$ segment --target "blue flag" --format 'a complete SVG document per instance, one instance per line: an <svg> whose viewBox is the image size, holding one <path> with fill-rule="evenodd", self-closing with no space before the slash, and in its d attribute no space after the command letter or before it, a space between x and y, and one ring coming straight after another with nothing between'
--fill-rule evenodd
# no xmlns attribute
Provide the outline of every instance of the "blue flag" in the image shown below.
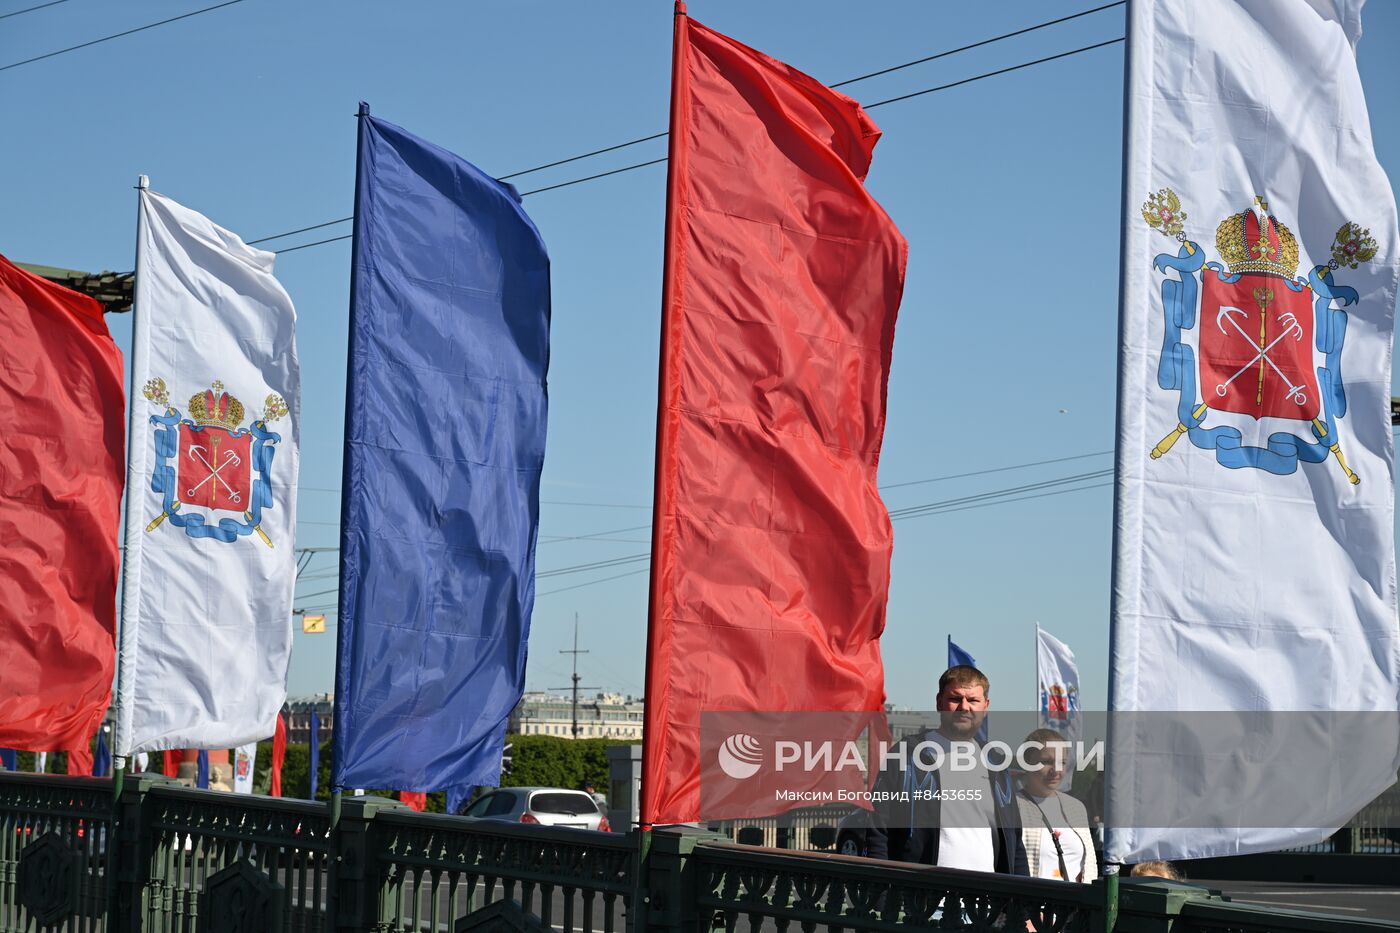
<svg viewBox="0 0 1400 933"><path fill-rule="evenodd" d="M512 187L492 179L467 161L372 116L362 104L357 168L343 487L333 789L374 786L425 792L498 783L507 717L523 691L528 633L534 598L534 566L546 424L550 305L549 264L543 242Z"/></svg>
<svg viewBox="0 0 1400 933"><path fill-rule="evenodd" d="M957 666L967 666L976 667L975 659L967 652L951 640L950 634L947 640L947 665L949 668Z"/></svg>
<svg viewBox="0 0 1400 933"><path fill-rule="evenodd" d="M310 715L309 740L309 790L308 799L316 800L319 780L319 769L320 719L314 703Z"/></svg>
<svg viewBox="0 0 1400 933"><path fill-rule="evenodd" d="M105 730L98 729L96 747L94 753L92 775L96 777L103 777L108 776L111 770L112 758L105 737Z"/></svg>
<svg viewBox="0 0 1400 933"><path fill-rule="evenodd" d="M0 748L0 768L10 771L17 771L17 753L15 749L7 748Z"/></svg>
<svg viewBox="0 0 1400 933"><path fill-rule="evenodd" d="M210 779L210 772L208 750L199 750L197 758L196 787L206 789L209 787Z"/></svg>

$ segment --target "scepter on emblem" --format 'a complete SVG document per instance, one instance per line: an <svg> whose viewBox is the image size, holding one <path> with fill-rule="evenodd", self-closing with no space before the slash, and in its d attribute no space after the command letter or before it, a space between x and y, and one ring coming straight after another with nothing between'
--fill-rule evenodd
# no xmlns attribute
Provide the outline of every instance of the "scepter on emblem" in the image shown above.
<svg viewBox="0 0 1400 933"><path fill-rule="evenodd" d="M1149 195L1140 212L1146 225L1181 244L1175 253L1157 254L1151 263L1157 272L1177 274L1162 281L1163 345L1156 378L1161 389L1177 392L1177 425L1150 450L1151 460L1161 459L1185 435L1200 449L1212 450L1219 465L1232 469L1252 468L1279 475L1295 473L1299 463L1321 463L1333 456L1351 486L1360 482L1341 451L1338 423L1348 410L1341 362L1348 314L1342 308L1358 300L1357 290L1334 283L1331 272L1342 266L1354 268L1376 256L1377 244L1368 231L1349 221L1337 231L1330 261L1299 277L1300 244L1288 227L1270 212L1267 200L1256 196L1252 206L1219 222L1214 243L1221 261L1209 261L1199 245L1187 237L1182 202L1173 190L1165 188ZM1287 430L1270 432L1266 445L1250 445L1238 420L1205 427L1211 413L1296 422L1310 427L1312 436Z"/></svg>

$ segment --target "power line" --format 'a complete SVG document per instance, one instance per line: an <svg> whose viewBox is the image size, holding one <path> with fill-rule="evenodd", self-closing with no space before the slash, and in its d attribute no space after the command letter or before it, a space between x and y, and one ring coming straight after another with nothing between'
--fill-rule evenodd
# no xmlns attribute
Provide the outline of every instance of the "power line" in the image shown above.
<svg viewBox="0 0 1400 933"><path fill-rule="evenodd" d="M1100 479L1113 474L1114 470L1110 469L1087 472L1054 479L967 496L913 506L890 511L891 521L915 516L947 507L990 500L1025 492L1066 485L1091 479Z"/></svg>
<svg viewBox="0 0 1400 933"><path fill-rule="evenodd" d="M1060 488L1009 497L1009 490L985 494L986 501L947 500L942 503L929 503L923 511L913 514L891 515L892 521L921 517L938 514L946 514L1068 494L1112 486L1111 482L1065 488ZM594 585L648 572L649 566L620 574L539 593L537 597L545 596ZM1060 481L1079 480L1083 477L1068 477ZM1090 478L1098 474L1084 474ZM641 555L642 559L651 555ZM1103 471L1111 474L1113 470ZM942 506L936 509L932 506Z"/></svg>
<svg viewBox="0 0 1400 933"><path fill-rule="evenodd" d="M0 15L0 20L20 15L53 6L68 1L66 0L51 0L47 2L21 10L10 13Z"/></svg>
<svg viewBox="0 0 1400 933"><path fill-rule="evenodd" d="M245 0L225 0L225 2L153 23L138 27L66 48L0 67L0 72L50 58L143 31L243 2Z"/></svg>
<svg viewBox="0 0 1400 933"><path fill-rule="evenodd" d="M650 567L643 568L616 575L582 583L536 593L537 598L606 582L649 572Z"/></svg>
<svg viewBox="0 0 1400 933"><path fill-rule="evenodd" d="M1099 12L1114 7L1125 5L1126 0L1119 0L1111 3L1037 24L953 49L842 81L828 86L835 88L895 72L906 68L925 63L1022 35Z"/></svg>
<svg viewBox="0 0 1400 933"><path fill-rule="evenodd" d="M1017 470L1036 466L1060 463L1113 454L1113 449L1064 457L1036 461L1000 467L946 475L920 480L880 485L879 490L884 491L916 485L934 483L949 480Z"/></svg>
<svg viewBox="0 0 1400 933"><path fill-rule="evenodd" d="M985 73L957 81L890 98L872 103L862 105L863 109L868 110L932 93L946 90L981 80L1001 75L1101 48L1126 41L1124 36L1085 46L1069 51Z"/></svg>
<svg viewBox="0 0 1400 933"><path fill-rule="evenodd" d="M1117 1L950 49L828 85L834 89L888 74L1023 35L1125 4L1126 0ZM503 181L668 137L670 132L663 131L517 171L498 177ZM664 157L522 193L522 197L666 162ZM1085 51L1100 46L1091 46L946 85L921 91L909 96L916 96L952 87ZM354 220L351 216L249 241L251 245ZM340 240L347 237L337 237L277 252L285 252ZM905 98L893 98L874 104L864 106L868 109ZM1105 44L1124 40L1120 38Z"/></svg>

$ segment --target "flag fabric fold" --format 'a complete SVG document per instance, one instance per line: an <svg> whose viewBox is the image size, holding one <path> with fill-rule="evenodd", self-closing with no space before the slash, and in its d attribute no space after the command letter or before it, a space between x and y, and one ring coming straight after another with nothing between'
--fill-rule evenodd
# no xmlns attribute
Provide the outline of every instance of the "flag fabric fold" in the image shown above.
<svg viewBox="0 0 1400 933"><path fill-rule="evenodd" d="M319 716L313 704L310 714L309 733L309 786L308 799L315 800L317 795L319 780L320 746L320 721Z"/></svg>
<svg viewBox="0 0 1400 933"><path fill-rule="evenodd" d="M284 701L291 644L291 605L295 574L295 510L299 455L300 387L293 304L273 273L274 254L245 245L236 235L163 196L141 188L133 330L133 384L143 396L133 402L128 474L132 478L127 510L117 708L117 755L167 748L227 748L265 737Z"/></svg>
<svg viewBox="0 0 1400 933"><path fill-rule="evenodd" d="M287 739L286 722L280 711L276 717L271 753L269 796L276 797L282 797L282 775Z"/></svg>
<svg viewBox="0 0 1400 933"><path fill-rule="evenodd" d="M84 742L79 745L67 750L67 762L66 773L71 776L92 776L94 766L94 756L89 742Z"/></svg>
<svg viewBox="0 0 1400 933"><path fill-rule="evenodd" d="M881 710L885 695L878 639L884 627L892 541L890 521L876 486L894 330L907 254L904 238L863 184L880 131L856 102L784 64L679 14L676 18L645 726L642 823L689 822L698 816L701 711Z"/></svg>
<svg viewBox="0 0 1400 933"><path fill-rule="evenodd" d="M1375 155L1356 58L1362 0L1135 0L1129 8L1120 352L1107 799L1109 863L1235 855L1306 844L1324 838L1394 781L1400 755L1400 661L1394 545L1394 444L1390 420L1391 354L1400 252L1394 193ZM1199 730L1148 728L1139 712L1251 714L1254 731L1239 745L1207 744ZM1292 825L1269 828L1256 814L1265 803ZM1328 724L1310 734L1296 724Z"/></svg>
<svg viewBox="0 0 1400 933"><path fill-rule="evenodd" d="M498 783L507 717L523 692L527 641L533 604L540 479L545 445L550 307L549 264L543 241L511 186L495 180L461 158L369 114L362 106L358 156L343 488L333 790L369 786L425 791Z"/></svg>
<svg viewBox="0 0 1400 933"><path fill-rule="evenodd" d="M0 744L29 749L59 749L88 739L98 727L110 700L115 651L118 532L123 479L125 394L122 359L96 300L27 273L0 256L0 507L0 654L5 672L0 679Z"/></svg>

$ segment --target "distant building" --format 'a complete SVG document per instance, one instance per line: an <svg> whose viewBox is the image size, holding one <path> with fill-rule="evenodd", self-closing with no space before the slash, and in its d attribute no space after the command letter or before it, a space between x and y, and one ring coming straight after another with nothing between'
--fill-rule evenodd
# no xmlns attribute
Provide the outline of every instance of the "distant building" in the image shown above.
<svg viewBox="0 0 1400 933"><path fill-rule="evenodd" d="M333 732L334 718L333 694L299 697L289 697L284 710L287 729L287 740L289 745L308 744L310 739L310 717L312 709L315 709L320 721L319 740L323 744L329 741Z"/></svg>
<svg viewBox="0 0 1400 933"><path fill-rule="evenodd" d="M579 738L609 738L638 740L642 738L644 706L643 700L615 693L597 693L588 697L580 696L578 707ZM573 739L571 696L538 692L526 692L509 717L508 733L523 735L548 735Z"/></svg>

